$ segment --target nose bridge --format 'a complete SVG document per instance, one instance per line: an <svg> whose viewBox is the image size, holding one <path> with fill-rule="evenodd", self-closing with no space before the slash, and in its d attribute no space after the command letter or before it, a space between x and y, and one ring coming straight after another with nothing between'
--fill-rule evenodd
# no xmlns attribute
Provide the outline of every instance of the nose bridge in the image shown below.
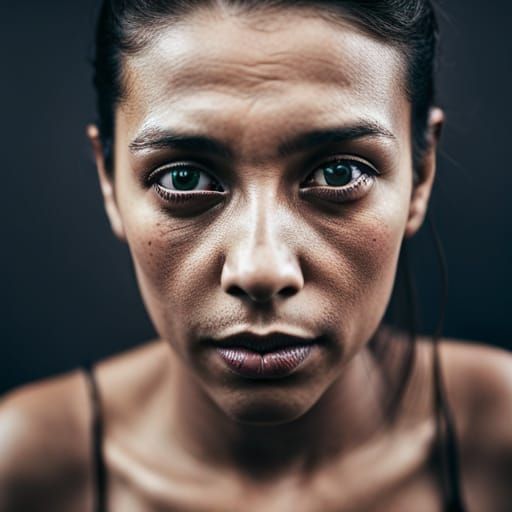
<svg viewBox="0 0 512 512"><path fill-rule="evenodd" d="M295 248L290 243L290 237L286 234L289 217L283 204L279 203L275 192L270 191L270 187L264 187L259 193L253 191L246 200L242 211L233 225L221 278L222 286L226 292L238 295L243 294L256 301L267 301L278 294L291 295L298 292L303 287L303 278Z"/></svg>
<svg viewBox="0 0 512 512"><path fill-rule="evenodd" d="M247 223L247 239L241 241L247 245L246 250L252 251L254 255L268 252L268 256L276 256L275 252L283 252L283 247L280 247L279 240L279 233L282 229L283 214L274 193L268 191L267 193L258 195L254 194L249 203Z"/></svg>

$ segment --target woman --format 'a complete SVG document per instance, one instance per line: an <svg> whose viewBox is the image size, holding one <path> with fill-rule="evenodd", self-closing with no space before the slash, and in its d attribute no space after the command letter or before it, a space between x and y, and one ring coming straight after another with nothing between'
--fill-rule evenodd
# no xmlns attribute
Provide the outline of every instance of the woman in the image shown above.
<svg viewBox="0 0 512 512"><path fill-rule="evenodd" d="M505 511L511 508L512 434L512 359L504 351L468 344L412 339L398 330L382 327L399 268L404 264L406 242L423 224L434 176L436 148L444 113L434 106L432 69L437 35L434 15L429 0L349 2L106 0L99 18L95 82L98 94L100 124L89 128L107 213L115 235L129 245L141 292L160 339L91 368L24 388L4 398L0 413L0 511L264 511Z"/></svg>

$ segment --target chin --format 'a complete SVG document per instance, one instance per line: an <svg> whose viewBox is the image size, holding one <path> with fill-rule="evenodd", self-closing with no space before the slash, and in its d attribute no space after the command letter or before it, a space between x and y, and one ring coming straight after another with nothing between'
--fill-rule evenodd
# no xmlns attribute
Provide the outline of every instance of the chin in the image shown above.
<svg viewBox="0 0 512 512"><path fill-rule="evenodd" d="M313 393L289 389L277 390L263 390L239 392L234 396L224 397L220 400L215 400L223 413L234 421L241 424L259 426L266 426L290 423L300 418L313 408L320 396Z"/></svg>
<svg viewBox="0 0 512 512"><path fill-rule="evenodd" d="M288 406L281 404L260 404L259 406L247 407L228 412L233 420L241 424L259 426L267 426L285 424L292 422L302 416L307 411L302 408Z"/></svg>

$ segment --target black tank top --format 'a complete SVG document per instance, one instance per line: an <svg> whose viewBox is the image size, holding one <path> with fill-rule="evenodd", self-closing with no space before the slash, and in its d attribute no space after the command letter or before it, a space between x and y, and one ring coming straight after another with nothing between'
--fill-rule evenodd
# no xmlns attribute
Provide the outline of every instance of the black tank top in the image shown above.
<svg viewBox="0 0 512 512"><path fill-rule="evenodd" d="M461 492L459 462L457 442L449 412L446 408L440 410L437 420L437 431L436 438L437 456L439 463L444 502L443 512L466 512ZM92 365L88 364L84 368L90 392L92 415L91 433L92 439L92 454L94 481L95 486L93 512L107 512L107 472L102 450L103 440L103 427L101 405L101 398Z"/></svg>

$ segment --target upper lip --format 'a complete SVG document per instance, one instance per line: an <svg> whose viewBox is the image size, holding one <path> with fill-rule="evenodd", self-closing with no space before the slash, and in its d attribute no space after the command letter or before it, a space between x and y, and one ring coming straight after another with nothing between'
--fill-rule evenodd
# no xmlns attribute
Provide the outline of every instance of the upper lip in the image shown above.
<svg viewBox="0 0 512 512"><path fill-rule="evenodd" d="M263 353L287 347L317 343L319 338L309 337L300 337L280 332L276 332L265 335L259 335L249 332L242 332L230 336L213 340L214 344L223 348L245 348L257 352Z"/></svg>

